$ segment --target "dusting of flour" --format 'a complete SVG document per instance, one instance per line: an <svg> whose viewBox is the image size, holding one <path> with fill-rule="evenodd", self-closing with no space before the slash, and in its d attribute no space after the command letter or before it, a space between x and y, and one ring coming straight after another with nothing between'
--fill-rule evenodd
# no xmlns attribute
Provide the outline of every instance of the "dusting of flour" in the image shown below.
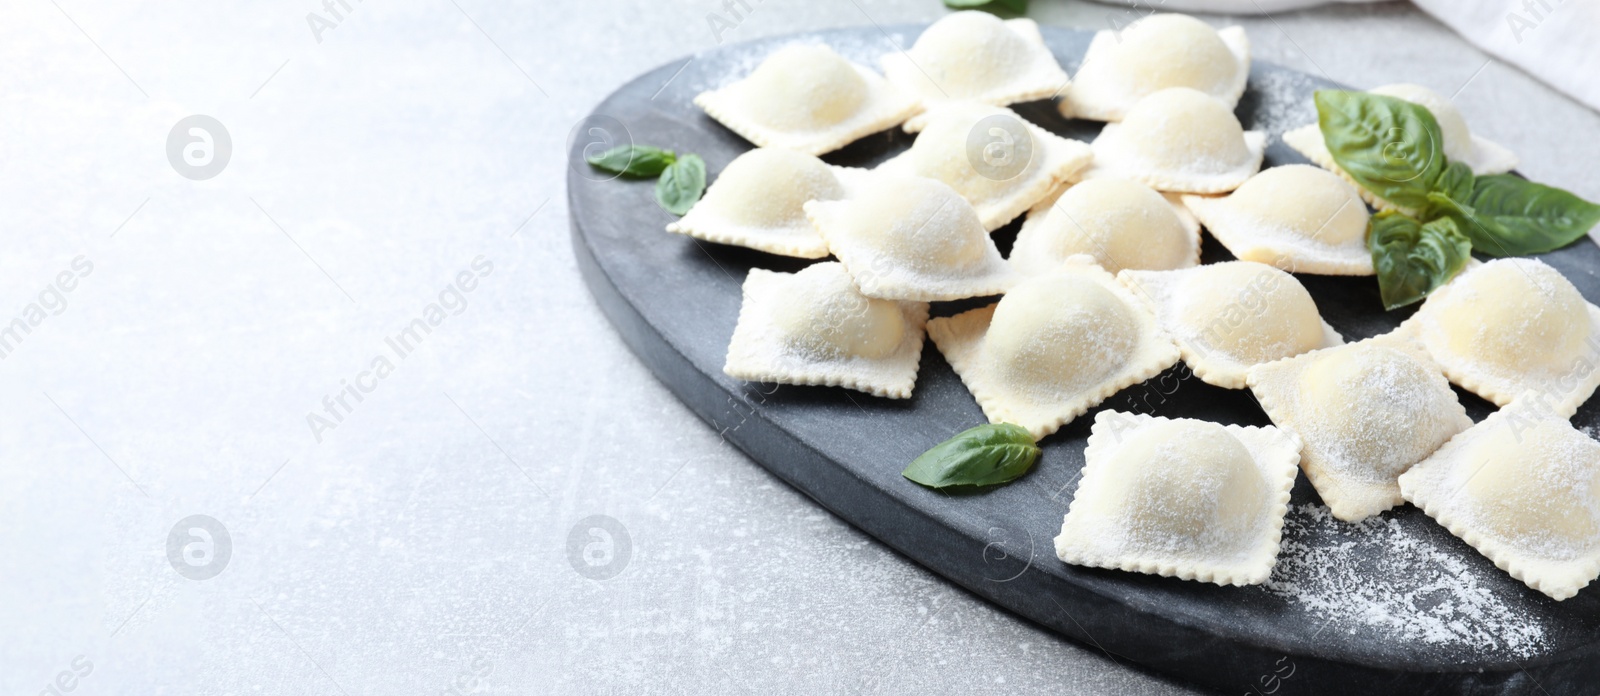
<svg viewBox="0 0 1600 696"><path fill-rule="evenodd" d="M1322 504L1291 505L1278 565L1265 587L1272 593L1298 604L1328 623L1316 630L1339 631L1361 626L1377 628L1399 641L1466 648L1527 658L1548 647L1545 629L1536 617L1510 607L1496 596L1493 588L1481 585L1480 576L1454 549L1444 549L1386 516L1374 516L1355 524L1338 521Z"/></svg>

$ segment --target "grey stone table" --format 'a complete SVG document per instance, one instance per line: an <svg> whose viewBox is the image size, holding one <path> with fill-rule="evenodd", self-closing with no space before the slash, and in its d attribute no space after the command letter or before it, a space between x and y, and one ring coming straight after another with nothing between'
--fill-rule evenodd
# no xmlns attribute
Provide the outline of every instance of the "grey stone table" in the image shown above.
<svg viewBox="0 0 1600 696"><path fill-rule="evenodd" d="M1062 640L980 601L880 546L757 468L679 405L625 349L580 285L566 238L562 151L570 129L609 90L646 69L722 42L816 27L933 20L945 11L932 0L749 3L616 1L591 3L387 2L145 4L55 0L6 4L0 30L0 324L21 326L0 342L0 693L118 694L396 694L574 692L998 692L1189 693L1112 656ZM1598 116L1471 47L1404 4L1236 19L1250 30L1255 56L1360 86L1413 80L1455 96L1478 130L1520 152L1527 174L1600 199ZM1078 2L1035 3L1041 22L1103 29L1134 18L1124 9Z"/></svg>

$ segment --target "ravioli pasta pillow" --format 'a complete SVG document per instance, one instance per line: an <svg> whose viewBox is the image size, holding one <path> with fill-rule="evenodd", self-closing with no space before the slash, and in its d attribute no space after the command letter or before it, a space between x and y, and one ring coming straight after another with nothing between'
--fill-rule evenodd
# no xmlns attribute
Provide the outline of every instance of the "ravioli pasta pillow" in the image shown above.
<svg viewBox="0 0 1600 696"><path fill-rule="evenodd" d="M1294 434L1271 427L1228 426L1197 420L1163 418L1104 410L1096 416L1085 452L1086 465L1055 545L1058 557L1067 563L1160 575L1223 585L1254 585L1267 581L1280 550L1281 532L1295 478L1301 443Z"/></svg>
<svg viewBox="0 0 1600 696"><path fill-rule="evenodd" d="M783 384L840 386L888 398L909 398L917 375L928 310L927 303L880 300L861 295L840 263L817 263L791 275L752 268L743 287L743 304L728 350L724 372L735 379Z"/></svg>
<svg viewBox="0 0 1600 696"><path fill-rule="evenodd" d="M1193 89L1179 87L1158 91L1140 100L1121 123L1108 123L1091 145L1094 155L1094 165L1084 177L1111 175L1140 181L1159 191L1207 194L1224 193L1237 188L1260 169L1266 142L1265 132L1245 131L1230 108L1214 98Z"/></svg>
<svg viewBox="0 0 1600 696"><path fill-rule="evenodd" d="M1028 430L1037 439L1050 434L1120 390L1153 377L1178 361L1178 350L1134 297L1088 257L1073 257L1056 272L1029 278L1010 290L997 304L929 322L928 334L978 402L990 422L1011 422Z"/></svg>
<svg viewBox="0 0 1600 696"><path fill-rule="evenodd" d="M1470 268L1429 296L1420 310L1402 326L1401 331L1415 337L1441 367L1452 382L1502 407L1524 391L1534 390L1555 412L1569 417L1592 395L1600 381L1600 308L1588 303L1561 273L1538 259L1498 259Z"/></svg>
<svg viewBox="0 0 1600 696"><path fill-rule="evenodd" d="M1054 271L1069 257L1080 254L1092 256L1100 266L1112 274L1124 269L1169 270L1199 265L1200 251L1199 223L1161 194L1138 182L1113 178L1096 178L1071 185L1039 203L1027 215L1008 258L1020 274L1036 274Z"/></svg>
<svg viewBox="0 0 1600 696"><path fill-rule="evenodd" d="M875 171L933 178L950 185L974 206L986 230L993 230L1011 221L1075 174L1088 167L1093 156L1087 144L1057 136L1031 124L1007 109L970 103L945 106L917 116L906 124L907 131L920 133L909 150L881 164ZM982 146L974 146L975 134Z"/></svg>
<svg viewBox="0 0 1600 696"><path fill-rule="evenodd" d="M1121 121L1139 100L1164 88L1187 87L1212 96L1232 110L1245 90L1250 67L1250 44L1243 28L1237 26L1216 30L1201 20L1182 14L1154 14L1138 20L1119 30L1098 30L1059 105L1062 116L1112 122Z"/></svg>
<svg viewBox="0 0 1600 696"><path fill-rule="evenodd" d="M802 204L812 200L836 200L846 197L849 184L865 174L862 170L831 166L814 157L779 148L757 148L740 155L728 164L706 192L705 196L682 218L668 225L666 230L711 242L741 246L780 255L814 259L830 255L826 243L806 218Z"/></svg>
<svg viewBox="0 0 1600 696"><path fill-rule="evenodd" d="M1398 98L1423 106L1430 111L1439 125L1443 139L1443 151L1449 161L1465 163L1478 176L1507 173L1518 165L1518 157L1507 148L1471 133L1464 116L1452 101L1427 88L1412 84L1394 84L1371 89L1371 93ZM1336 162L1329 151L1318 124L1314 123L1284 132L1283 142L1319 166L1341 176L1355 186L1364 199L1381 209L1394 208L1393 204L1360 187Z"/></svg>
<svg viewBox="0 0 1600 696"><path fill-rule="evenodd" d="M1203 224L1238 259L1266 263L1291 272L1330 275L1371 275L1375 273L1366 237L1370 214L1357 188L1331 172L1311 166L1298 164L1275 167L1259 172L1226 197L1184 196L1182 201Z"/></svg>
<svg viewBox="0 0 1600 696"><path fill-rule="evenodd" d="M1023 18L1003 21L986 12L963 11L950 14L929 26L909 50L884 55L880 63L890 83L930 103L945 101L975 101L999 106L1054 97L1067 84L1068 78L1046 46L1035 21Z"/></svg>
<svg viewBox="0 0 1600 696"><path fill-rule="evenodd" d="M694 100L708 115L748 140L762 147L781 147L812 155L828 153L864 136L900 124L920 109L917 99L901 91L870 70L853 64L825 45L795 44L779 49L767 57L749 76L716 90L702 92Z"/></svg>
<svg viewBox="0 0 1600 696"><path fill-rule="evenodd" d="M1515 578L1557 600L1569 599L1600 574L1600 443L1573 428L1565 417L1540 407L1537 393L1529 393L1452 439L1435 453L1398 479L1404 496Z"/></svg>
<svg viewBox="0 0 1600 696"><path fill-rule="evenodd" d="M1117 277L1152 309L1164 329L1175 338L1185 362L1203 382L1228 389L1245 389L1248 368L1322 348L1342 345L1344 339L1322 319L1308 291L1290 274L1261 263L1234 261L1170 271L1124 271Z"/></svg>
<svg viewBox="0 0 1600 696"><path fill-rule="evenodd" d="M1397 478L1472 423L1436 364L1412 344L1392 333L1351 344L1318 350L1249 369L1246 383L1276 426L1296 432L1303 440L1301 467L1335 518L1349 522L1359 521L1403 502Z"/></svg>
<svg viewBox="0 0 1600 696"><path fill-rule="evenodd" d="M1015 275L1000 254L971 205L947 185L933 179L876 173L863 177L857 194L839 201L810 201L803 206L806 216L866 296L883 299L937 301L1001 294L1015 282Z"/></svg>

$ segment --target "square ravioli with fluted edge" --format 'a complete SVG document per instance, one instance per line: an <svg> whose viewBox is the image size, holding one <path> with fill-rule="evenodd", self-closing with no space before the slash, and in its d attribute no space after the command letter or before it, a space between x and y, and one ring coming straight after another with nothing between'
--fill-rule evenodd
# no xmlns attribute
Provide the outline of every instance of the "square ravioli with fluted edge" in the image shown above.
<svg viewBox="0 0 1600 696"><path fill-rule="evenodd" d="M1270 426L1250 427L1103 410L1096 416L1085 452L1086 466L1056 542L1057 556L1066 563L1159 575L1222 585L1256 585L1268 580L1280 550L1282 529L1299 464L1301 444L1296 434Z"/></svg>
<svg viewBox="0 0 1600 696"><path fill-rule="evenodd" d="M743 287L743 305L728 350L724 372L735 379L783 384L840 386L888 398L909 398L917 377L928 311L928 303L874 299L862 295L839 262L814 264L793 274L751 269Z"/></svg>
<svg viewBox="0 0 1600 696"><path fill-rule="evenodd" d="M1600 575L1600 444L1576 429L1535 392L1529 392L1452 439L1428 458L1400 476L1399 483L1403 496L1515 578L1558 601L1568 599Z"/></svg>

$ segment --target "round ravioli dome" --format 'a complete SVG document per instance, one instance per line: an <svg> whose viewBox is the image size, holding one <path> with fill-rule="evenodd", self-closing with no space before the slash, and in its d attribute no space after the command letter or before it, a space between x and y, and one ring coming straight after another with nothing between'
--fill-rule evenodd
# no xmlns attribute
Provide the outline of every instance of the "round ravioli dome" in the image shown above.
<svg viewBox="0 0 1600 696"><path fill-rule="evenodd" d="M1193 89L1180 87L1158 91L1142 99L1131 109L1121 124L1120 138L1133 153L1160 168L1189 170L1206 173L1221 173L1234 170L1248 163L1252 155L1246 143L1242 126L1233 113L1219 100Z"/></svg>
<svg viewBox="0 0 1600 696"><path fill-rule="evenodd" d="M1053 229L1048 230L1053 258L1062 259L1074 254L1089 254L1104 268L1114 274L1123 269L1168 270L1191 266L1195 261L1195 240L1163 196L1143 184L1114 178L1094 178L1074 185L1063 194L1046 217Z"/></svg>
<svg viewBox="0 0 1600 696"><path fill-rule="evenodd" d="M1394 84L1371 89L1371 93L1402 99L1427 108L1435 118L1441 130L1446 156L1453 161L1470 161L1473 150L1472 138L1464 117L1456 106L1449 100L1427 88L1413 84Z"/></svg>
<svg viewBox="0 0 1600 696"><path fill-rule="evenodd" d="M868 85L853 65L826 46L801 44L784 47L773 53L756 68L747 80L748 100L755 118L769 127L784 129L802 129L822 127L844 121L862 108L868 98Z"/></svg>
<svg viewBox="0 0 1600 696"><path fill-rule="evenodd" d="M1268 486L1247 448L1222 425L1200 421L1158 421L1127 434L1131 438L1114 452L1101 481L1103 494L1095 497L1102 509L1093 510L1099 516L1124 519L1131 535L1141 542L1177 552L1192 546L1194 541L1205 540L1210 550L1233 539L1253 543L1249 532L1256 526L1269 497Z"/></svg>
<svg viewBox="0 0 1600 696"><path fill-rule="evenodd" d="M1346 244L1365 237L1369 216L1366 206L1355 189L1332 172L1311 165L1293 164L1266 169L1245 182L1227 200L1235 209L1265 225L1329 245Z"/></svg>
<svg viewBox="0 0 1600 696"><path fill-rule="evenodd" d="M1453 289L1437 309L1437 321L1450 351L1501 368L1520 371L1532 368L1567 368L1583 351L1592 326L1587 304L1573 285L1555 269L1537 260L1503 259L1488 263L1456 279Z"/></svg>
<svg viewBox="0 0 1600 696"><path fill-rule="evenodd" d="M1040 143L1029 143L1027 147L1019 146L1013 150L1017 153L1027 153L1029 158L1023 167L1007 178L1001 179L983 174L974 166L973 159L979 155L969 151L969 134L980 120L1003 111L974 110L961 116L934 120L916 139L909 153L918 174L937 179L966 194L976 202L1000 198L1012 190L1019 181L1024 181L1041 166Z"/></svg>
<svg viewBox="0 0 1600 696"><path fill-rule="evenodd" d="M1564 423L1545 419L1529 425L1509 421L1487 433L1469 455L1471 477L1464 484L1473 513L1484 527L1507 540L1525 543L1542 555L1567 556L1593 548L1600 531L1600 511L1595 508L1600 495L1600 449L1594 442Z"/></svg>
<svg viewBox="0 0 1600 696"><path fill-rule="evenodd" d="M989 364L1000 373L996 376L1011 384L1076 392L1100 383L1119 369L1133 352L1139 339L1138 321L1124 300L1093 278L1079 273L1064 272L1033 278L1010 290L997 305L982 348L990 357Z"/></svg>
<svg viewBox="0 0 1600 696"><path fill-rule="evenodd" d="M837 264L816 264L801 270L792 277L786 288L786 295L778 305L773 320L790 345L802 351L830 358L850 356L881 358L892 354L902 341L906 326L904 315L897 302L870 298L861 295L845 270Z"/></svg>
<svg viewBox="0 0 1600 696"><path fill-rule="evenodd" d="M1211 94L1220 94L1228 91L1235 77L1238 61L1214 29L1203 21L1182 14L1156 14L1134 22L1122 30L1114 49L1114 59L1108 63L1108 77L1136 89L1134 96L1174 87L1187 87Z"/></svg>
<svg viewBox="0 0 1600 696"><path fill-rule="evenodd" d="M944 183L924 177L874 176L853 200L859 201L856 218L849 223L863 230L862 240L879 251L919 269L937 270L968 266L984 260L990 241L972 205Z"/></svg>
<svg viewBox="0 0 1600 696"><path fill-rule="evenodd" d="M980 95L995 83L995 75L1005 75L1025 65L1030 60L1032 47L1026 40L1006 26L1002 20L986 12L964 11L954 13L931 25L918 39L912 49L917 55L917 63L952 99Z"/></svg>
<svg viewBox="0 0 1600 696"><path fill-rule="evenodd" d="M1188 275L1177 294L1179 315L1197 323L1194 341L1205 350L1215 350L1245 364L1259 364L1297 355L1322 346L1324 331L1316 305L1306 290L1292 275L1268 265L1251 262L1232 262L1202 266Z"/></svg>
<svg viewBox="0 0 1600 696"><path fill-rule="evenodd" d="M720 175L713 190L717 199L714 203L726 218L735 223L761 227L802 225L806 222L802 205L809 200L835 200L843 197L844 189L831 169L817 158L780 148L756 148L731 161Z"/></svg>
<svg viewBox="0 0 1600 696"><path fill-rule="evenodd" d="M1431 366L1403 352L1386 346L1358 345L1334 350L1311 365L1300 377L1300 392L1312 419L1307 427L1316 433L1338 463L1358 465L1359 469L1342 471L1345 475L1388 483L1439 444L1428 436L1429 429L1420 421L1429 415L1450 412L1454 396L1450 391L1437 389Z"/></svg>

